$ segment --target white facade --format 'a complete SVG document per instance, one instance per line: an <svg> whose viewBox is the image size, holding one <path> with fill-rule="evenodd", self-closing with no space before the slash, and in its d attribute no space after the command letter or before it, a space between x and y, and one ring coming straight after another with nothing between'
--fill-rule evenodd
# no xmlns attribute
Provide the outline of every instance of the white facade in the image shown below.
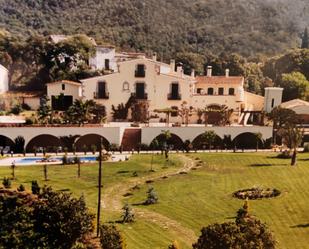
<svg viewBox="0 0 309 249"><path fill-rule="evenodd" d="M283 88L273 87L269 87L265 88L264 110L266 113L270 113L272 109L278 106L282 103L282 100Z"/></svg>
<svg viewBox="0 0 309 249"><path fill-rule="evenodd" d="M9 73L7 69L4 66L0 65L0 94L3 93L7 92L9 88L9 80L8 73Z"/></svg>
<svg viewBox="0 0 309 249"><path fill-rule="evenodd" d="M96 49L95 55L91 58L89 60L89 66L94 70L113 70L111 71L116 72L118 71L115 54L115 48L111 47L97 46Z"/></svg>

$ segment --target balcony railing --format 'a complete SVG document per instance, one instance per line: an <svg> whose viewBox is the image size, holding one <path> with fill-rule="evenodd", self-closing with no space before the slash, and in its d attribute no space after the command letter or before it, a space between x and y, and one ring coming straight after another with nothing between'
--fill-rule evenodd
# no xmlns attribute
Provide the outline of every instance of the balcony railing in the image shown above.
<svg viewBox="0 0 309 249"><path fill-rule="evenodd" d="M141 94L131 93L131 96L137 99L147 100L148 98L148 94L146 93Z"/></svg>
<svg viewBox="0 0 309 249"><path fill-rule="evenodd" d="M167 96L168 100L181 100L181 94L177 93L179 94L175 94L169 93Z"/></svg>
<svg viewBox="0 0 309 249"><path fill-rule="evenodd" d="M144 78L145 76L145 71L140 71L136 70L135 73L135 77L140 78Z"/></svg>
<svg viewBox="0 0 309 249"><path fill-rule="evenodd" d="M109 92L107 92L99 94L98 92L94 92L94 99L109 99Z"/></svg>

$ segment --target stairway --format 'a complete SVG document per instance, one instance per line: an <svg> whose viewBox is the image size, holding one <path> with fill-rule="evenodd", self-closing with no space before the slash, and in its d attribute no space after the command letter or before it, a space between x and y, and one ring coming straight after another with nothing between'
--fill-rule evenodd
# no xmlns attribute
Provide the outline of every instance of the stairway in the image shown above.
<svg viewBox="0 0 309 249"><path fill-rule="evenodd" d="M126 151L131 151L132 149L137 150L138 145L141 143L141 129L139 128L126 128L124 132L121 145L123 150Z"/></svg>

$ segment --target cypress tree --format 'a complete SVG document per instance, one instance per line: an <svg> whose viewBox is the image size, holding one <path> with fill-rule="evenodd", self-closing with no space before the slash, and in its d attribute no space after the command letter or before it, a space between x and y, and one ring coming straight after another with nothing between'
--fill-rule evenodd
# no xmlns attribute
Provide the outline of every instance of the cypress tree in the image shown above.
<svg viewBox="0 0 309 249"><path fill-rule="evenodd" d="M301 47L303 49L309 49L309 37L308 30L309 29L305 28L304 33L302 38L302 42Z"/></svg>

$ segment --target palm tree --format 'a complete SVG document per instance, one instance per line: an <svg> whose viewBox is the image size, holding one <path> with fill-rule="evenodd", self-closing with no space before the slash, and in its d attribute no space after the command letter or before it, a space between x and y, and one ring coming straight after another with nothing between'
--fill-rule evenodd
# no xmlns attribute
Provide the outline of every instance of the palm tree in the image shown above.
<svg viewBox="0 0 309 249"><path fill-rule="evenodd" d="M304 134L304 129L295 125L286 125L286 126L280 129L279 132L279 136L280 134L283 138L285 143L293 152L291 160L291 166L295 166L297 163L297 149L300 145L302 141Z"/></svg>
<svg viewBox="0 0 309 249"><path fill-rule="evenodd" d="M273 122L273 130L274 144L276 144L277 140L277 131L282 127L292 125L297 123L298 119L298 117L296 113L292 110L280 107L280 106L276 107L266 116Z"/></svg>
<svg viewBox="0 0 309 249"><path fill-rule="evenodd" d="M214 143L217 136L217 134L212 130L208 131L205 131L202 135L203 142L204 140L209 146L209 150L211 150L211 147L213 143Z"/></svg>
<svg viewBox="0 0 309 249"><path fill-rule="evenodd" d="M71 107L67 110L66 114L68 118L69 122L76 123L80 124L78 125L83 125L84 123L89 122L92 118L93 114L92 113L94 109L96 104L95 103L93 100L88 100L84 101L77 99L76 99Z"/></svg>

